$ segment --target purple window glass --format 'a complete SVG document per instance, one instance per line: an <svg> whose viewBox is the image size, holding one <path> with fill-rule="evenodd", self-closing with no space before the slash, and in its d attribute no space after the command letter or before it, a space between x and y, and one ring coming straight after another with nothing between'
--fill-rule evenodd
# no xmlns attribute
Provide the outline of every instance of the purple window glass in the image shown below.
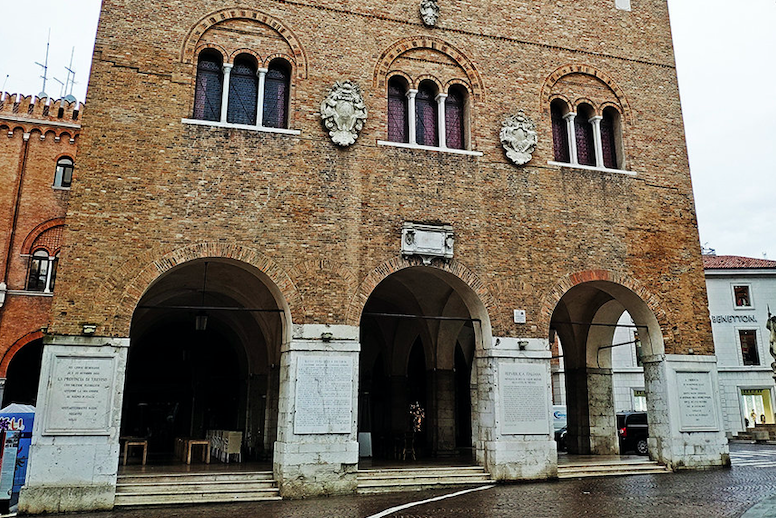
<svg viewBox="0 0 776 518"><path fill-rule="evenodd" d="M407 104L406 89L401 80L395 78L390 80L388 88L388 140L394 142L409 142L409 137L407 113Z"/></svg>
<svg viewBox="0 0 776 518"><path fill-rule="evenodd" d="M566 121L563 117L563 107L557 103L551 104L551 113L553 141L554 157L557 162L570 163L570 156L568 134L568 127Z"/></svg>
<svg viewBox="0 0 776 518"><path fill-rule="evenodd" d="M290 86L290 68L283 63L275 61L271 63L265 78L265 84L263 112L263 124L266 127L279 128L286 128L288 121L288 105Z"/></svg>
<svg viewBox="0 0 776 518"><path fill-rule="evenodd" d="M601 135L604 165L604 166L608 168L614 169L618 168L618 162L616 152L615 127L615 115L612 113L613 109L608 109L604 111L603 118L601 122Z"/></svg>
<svg viewBox="0 0 776 518"><path fill-rule="evenodd" d="M193 118L201 120L219 121L221 114L222 80L221 61L220 56L213 52L204 51L200 55L197 68L197 75L195 93Z"/></svg>
<svg viewBox="0 0 776 518"><path fill-rule="evenodd" d="M421 85L417 95L415 104L416 112L416 143L421 145L438 147L437 116L437 103L435 99L436 95L434 90L426 85Z"/></svg>
<svg viewBox="0 0 776 518"><path fill-rule="evenodd" d="M237 124L256 125L256 117L258 89L258 77L256 73L256 68L250 59L238 57L236 60L230 77L228 107L227 112L227 122Z"/></svg>
<svg viewBox="0 0 776 518"><path fill-rule="evenodd" d="M581 110L575 118L575 131L578 163L584 165L595 166L596 164L593 131L593 126L588 120L588 116Z"/></svg>
<svg viewBox="0 0 776 518"><path fill-rule="evenodd" d="M465 144L464 119L465 95L460 88L451 88L445 103L445 120L446 144L448 148L457 149L465 149Z"/></svg>

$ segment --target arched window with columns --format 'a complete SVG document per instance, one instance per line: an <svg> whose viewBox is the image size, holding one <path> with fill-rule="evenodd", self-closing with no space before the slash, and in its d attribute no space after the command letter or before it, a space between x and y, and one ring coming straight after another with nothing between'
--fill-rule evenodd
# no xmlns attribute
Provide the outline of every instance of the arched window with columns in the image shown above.
<svg viewBox="0 0 776 518"><path fill-rule="evenodd" d="M31 258L27 286L27 290L49 293L53 290L56 273L56 269L57 257L50 255L48 251L44 249L38 249L33 253Z"/></svg>
<svg viewBox="0 0 776 518"><path fill-rule="evenodd" d="M551 112L553 143L554 157L555 161L567 163L570 162L569 133L566 117L569 112L567 105L561 99L554 99L551 104Z"/></svg>
<svg viewBox="0 0 776 518"><path fill-rule="evenodd" d="M575 134L578 163L582 165L596 166L596 157L594 123L594 113L592 107L586 104L582 104L578 106L576 116L574 120L575 126Z"/></svg>
<svg viewBox="0 0 776 518"><path fill-rule="evenodd" d="M415 99L416 144L420 145L437 147L439 145L438 132L438 111L437 90L435 85L429 81L423 81L419 87Z"/></svg>
<svg viewBox="0 0 776 518"><path fill-rule="evenodd" d="M388 83L388 140L392 142L401 142L405 143L409 142L408 113L408 86L405 80L399 76L393 76Z"/></svg>
<svg viewBox="0 0 776 518"><path fill-rule="evenodd" d="M254 58L249 55L241 54L235 60L230 75L228 100L227 119L228 123L256 126L257 114L257 103L259 88L258 68Z"/></svg>
<svg viewBox="0 0 776 518"><path fill-rule="evenodd" d="M284 59L275 59L270 64L267 71L263 86L263 110L262 125L266 127L277 128L286 128L288 123L288 105L290 86L290 79L291 67Z"/></svg>
<svg viewBox="0 0 776 518"><path fill-rule="evenodd" d="M465 126L467 92L461 85L454 85L449 88L448 95L444 103L446 143L448 148L455 149L466 149L466 124Z"/></svg>
<svg viewBox="0 0 776 518"><path fill-rule="evenodd" d="M221 104L223 83L222 66L222 57L216 50L206 49L200 53L197 68L196 86L195 93L193 119L212 121L219 121L221 117Z"/></svg>

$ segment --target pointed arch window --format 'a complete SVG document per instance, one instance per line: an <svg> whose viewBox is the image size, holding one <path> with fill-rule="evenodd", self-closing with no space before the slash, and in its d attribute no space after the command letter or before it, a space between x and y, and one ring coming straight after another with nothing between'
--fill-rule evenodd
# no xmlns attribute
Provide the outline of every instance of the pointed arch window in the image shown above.
<svg viewBox="0 0 776 518"><path fill-rule="evenodd" d="M256 112L259 87L259 79L255 62L251 56L241 55L236 58L230 75L227 117L227 122L236 124L251 125L256 125L257 110Z"/></svg>
<svg viewBox="0 0 776 518"><path fill-rule="evenodd" d="M222 59L219 53L209 48L200 53L197 68L197 72L193 118L202 120L219 121L221 117L221 104L223 83L222 68Z"/></svg>

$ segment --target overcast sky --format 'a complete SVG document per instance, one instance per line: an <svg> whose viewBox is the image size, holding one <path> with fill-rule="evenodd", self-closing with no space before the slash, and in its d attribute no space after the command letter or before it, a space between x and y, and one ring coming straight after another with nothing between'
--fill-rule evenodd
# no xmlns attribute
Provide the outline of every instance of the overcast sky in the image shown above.
<svg viewBox="0 0 776 518"><path fill-rule="evenodd" d="M723 254L776 259L776 162L773 156L776 146L776 57L776 0L669 0L684 118L702 243ZM36 23L6 23L2 28L6 49L0 56L0 89L13 93L37 94L42 88L41 69L34 62L44 63L47 34L50 26L49 79L46 89L51 98L66 93L53 77L65 83L71 52L75 46L73 69L77 72L73 93L79 100L84 100L100 0L34 0ZM633 0L633 8L638 10L639 0Z"/></svg>

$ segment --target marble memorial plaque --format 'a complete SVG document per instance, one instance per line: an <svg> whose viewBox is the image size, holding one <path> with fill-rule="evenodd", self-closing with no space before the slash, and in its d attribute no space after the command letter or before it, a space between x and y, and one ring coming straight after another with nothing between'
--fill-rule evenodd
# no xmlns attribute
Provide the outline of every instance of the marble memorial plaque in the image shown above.
<svg viewBox="0 0 776 518"><path fill-rule="evenodd" d="M44 417L44 434L100 435L109 434L112 414L112 399L114 388L115 359L110 357L54 355L52 362L46 409Z"/></svg>
<svg viewBox="0 0 776 518"><path fill-rule="evenodd" d="M353 357L316 355L299 357L297 364L294 428L294 434L314 434L347 433L352 432L353 408Z"/></svg>
<svg viewBox="0 0 776 518"><path fill-rule="evenodd" d="M546 368L542 365L528 364L512 364L501 364L499 371L499 388L501 403L501 429L503 434L531 434L540 435L549 434L549 409L547 403L547 392L548 388Z"/></svg>
<svg viewBox="0 0 776 518"><path fill-rule="evenodd" d="M719 427L716 415L711 373L707 372L688 372L676 371L677 393L679 403L681 431L718 431Z"/></svg>

